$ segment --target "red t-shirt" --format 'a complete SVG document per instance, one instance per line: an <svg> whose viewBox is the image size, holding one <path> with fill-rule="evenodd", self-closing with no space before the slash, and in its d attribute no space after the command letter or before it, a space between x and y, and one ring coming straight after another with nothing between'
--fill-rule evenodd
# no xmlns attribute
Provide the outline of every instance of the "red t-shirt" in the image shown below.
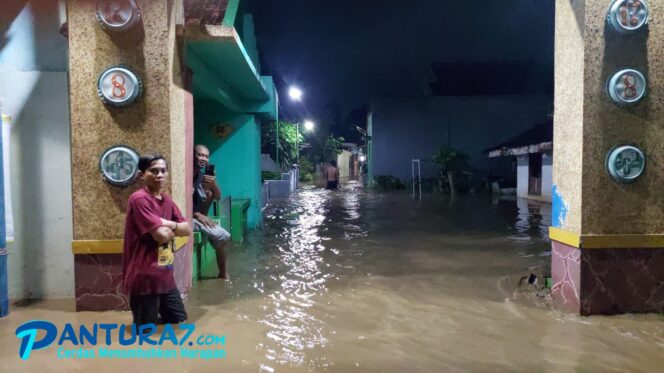
<svg viewBox="0 0 664 373"><path fill-rule="evenodd" d="M158 266L158 244L149 233L161 225L161 218L174 221L179 223L185 221L179 209L168 195L162 193L161 200L150 194L146 189L142 188L132 194L129 198L126 218L123 255L123 281L125 293L142 294L164 294L176 288L172 266L166 267Z"/></svg>

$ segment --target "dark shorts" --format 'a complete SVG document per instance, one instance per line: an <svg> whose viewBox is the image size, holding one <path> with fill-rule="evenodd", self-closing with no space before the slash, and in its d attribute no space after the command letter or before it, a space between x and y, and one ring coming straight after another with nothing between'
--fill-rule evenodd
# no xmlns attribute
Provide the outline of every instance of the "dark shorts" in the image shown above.
<svg viewBox="0 0 664 373"><path fill-rule="evenodd" d="M338 185L338 181L327 181L326 189L337 189Z"/></svg>
<svg viewBox="0 0 664 373"><path fill-rule="evenodd" d="M134 323L138 326L149 323L158 324L161 316L161 322L172 324L183 322L187 320L187 316L183 302L179 292L176 288L165 294L158 294L138 295L132 294L130 297L130 306L133 316Z"/></svg>

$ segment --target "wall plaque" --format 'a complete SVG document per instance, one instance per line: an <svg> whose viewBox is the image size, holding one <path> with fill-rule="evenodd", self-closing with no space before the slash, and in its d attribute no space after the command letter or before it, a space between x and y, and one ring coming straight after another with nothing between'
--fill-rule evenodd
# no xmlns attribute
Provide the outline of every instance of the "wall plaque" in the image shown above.
<svg viewBox="0 0 664 373"><path fill-rule="evenodd" d="M607 82L607 93L611 100L620 105L631 105L636 104L643 99L646 93L647 83L644 75L639 71L632 69L623 69L612 75Z"/></svg>
<svg viewBox="0 0 664 373"><path fill-rule="evenodd" d="M228 137L233 133L234 129L234 127L228 124L221 123L219 124L215 124L210 126L210 130L213 135L215 138L220 139L224 139Z"/></svg>
<svg viewBox="0 0 664 373"><path fill-rule="evenodd" d="M104 180L110 184L117 186L126 186L135 182L138 169L139 156L137 152L128 146L120 145L115 145L104 152L100 159L100 169Z"/></svg>
<svg viewBox="0 0 664 373"><path fill-rule="evenodd" d="M643 172L645 168L645 156L641 150L633 146L627 145L623 145L613 149L608 153L606 163L607 170L613 179L620 183L629 183L635 181Z"/></svg>
<svg viewBox="0 0 664 373"><path fill-rule="evenodd" d="M98 82L98 93L103 103L110 106L120 107L130 105L136 101L142 94L142 83L135 73L134 73L125 66L121 65L108 68L100 75Z"/></svg>
<svg viewBox="0 0 664 373"><path fill-rule="evenodd" d="M649 14L649 8L647 2L644 0L614 0L609 7L607 18L608 23L614 30L622 34L628 34L635 33L645 28L647 25Z"/></svg>
<svg viewBox="0 0 664 373"><path fill-rule="evenodd" d="M139 8L134 0L98 0L97 5L96 18L103 29L113 32L120 32L128 30L138 23L141 17Z"/></svg>

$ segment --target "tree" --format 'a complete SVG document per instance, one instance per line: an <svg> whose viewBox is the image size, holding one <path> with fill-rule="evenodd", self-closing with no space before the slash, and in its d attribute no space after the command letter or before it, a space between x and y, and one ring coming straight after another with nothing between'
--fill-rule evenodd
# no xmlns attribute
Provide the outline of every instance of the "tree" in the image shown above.
<svg viewBox="0 0 664 373"><path fill-rule="evenodd" d="M297 133L297 125L293 123L285 121L279 121L279 158L278 163L282 166L287 165L289 166L295 163L297 159L297 143L301 145L303 141L303 137L301 133ZM261 152L274 156L276 152L275 144L276 136L276 126L275 122L264 122L261 127Z"/></svg>
<svg viewBox="0 0 664 373"><path fill-rule="evenodd" d="M451 194L454 198L456 194L455 175L458 175L462 172L467 171L470 167L468 154L460 150L449 147L441 147L433 156L433 161L439 165L440 167L441 176L446 174Z"/></svg>
<svg viewBox="0 0 664 373"><path fill-rule="evenodd" d="M345 141L343 137L336 137L332 134L328 134L328 136L322 141L317 138L312 138L311 147L308 152L315 163L328 162L332 159L335 159L342 151L342 143Z"/></svg>
<svg viewBox="0 0 664 373"><path fill-rule="evenodd" d="M323 148L323 152L325 159L332 158L336 159L336 158L342 151L342 145L345 140L343 137L335 137L334 135L330 134L326 140Z"/></svg>

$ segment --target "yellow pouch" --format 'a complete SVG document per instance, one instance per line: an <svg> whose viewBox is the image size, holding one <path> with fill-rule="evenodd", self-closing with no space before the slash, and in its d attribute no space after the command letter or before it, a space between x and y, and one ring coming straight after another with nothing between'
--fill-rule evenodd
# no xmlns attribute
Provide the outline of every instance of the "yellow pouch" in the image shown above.
<svg viewBox="0 0 664 373"><path fill-rule="evenodd" d="M158 266L165 267L172 266L174 262L173 241L170 242L170 243L160 246L158 250Z"/></svg>

